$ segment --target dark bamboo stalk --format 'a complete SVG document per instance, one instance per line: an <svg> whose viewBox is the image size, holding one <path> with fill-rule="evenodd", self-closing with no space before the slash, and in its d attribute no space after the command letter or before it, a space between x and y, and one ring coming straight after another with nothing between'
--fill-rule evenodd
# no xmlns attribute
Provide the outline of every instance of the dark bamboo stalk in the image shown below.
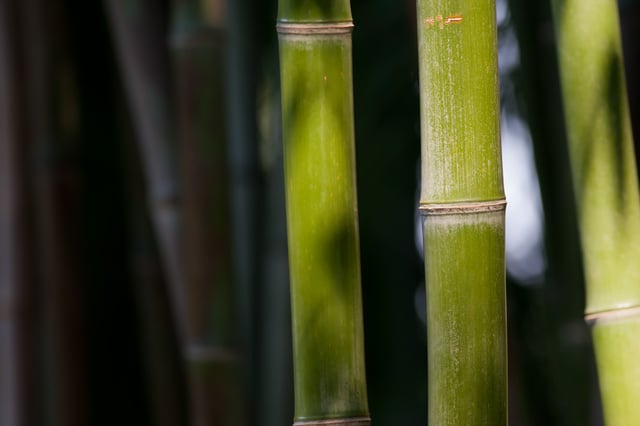
<svg viewBox="0 0 640 426"><path fill-rule="evenodd" d="M295 424L306 425L334 424L359 426L370 424L365 375L356 194L351 49L352 17L348 0L328 2L320 1L281 0L279 4L278 23L282 93L283 136L290 271L294 360Z"/></svg>
<svg viewBox="0 0 640 426"><path fill-rule="evenodd" d="M220 0L199 1L193 0L178 0L173 3L171 40L177 91L178 127L177 137L182 160L185 266L188 313L186 339L183 351L188 372L191 397L191 417L193 425L204 426L245 424L247 415L244 368L238 347L238 321L235 283L232 257L228 154L225 103L225 25L224 2Z"/></svg>
<svg viewBox="0 0 640 426"><path fill-rule="evenodd" d="M45 403L43 418L47 425L85 426L89 419L89 403L87 377L88 366L85 328L84 291L81 280L79 223L80 201L79 168L76 157L78 146L78 102L73 60L70 55L62 4L58 1L29 0L25 9L28 13L27 26L29 59L27 63L30 92L29 103L30 107L29 116L33 141L36 226L39 254L38 273L42 283L43 328Z"/></svg>
<svg viewBox="0 0 640 426"><path fill-rule="evenodd" d="M33 210L29 160L29 143L27 125L26 91L24 73L24 46L21 36L22 30L19 25L21 18L20 3L2 0L0 4L0 426L26 426L34 424L34 402L33 372L37 370L34 355L34 328L35 286L33 269L34 255L32 214Z"/></svg>

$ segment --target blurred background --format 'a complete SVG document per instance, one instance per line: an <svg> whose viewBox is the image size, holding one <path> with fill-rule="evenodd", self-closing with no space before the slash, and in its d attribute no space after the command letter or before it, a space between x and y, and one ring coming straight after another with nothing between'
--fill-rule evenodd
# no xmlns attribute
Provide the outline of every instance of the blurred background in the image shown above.
<svg viewBox="0 0 640 426"><path fill-rule="evenodd" d="M286 235L280 125L276 0L174 0L0 0L0 426L153 425L290 425L293 415ZM560 98L553 30L548 2L497 0L504 170L507 200L507 243L509 358L509 420L511 425L598 425L602 423L589 331L583 321L584 300L581 263ZM353 53L357 170L367 374L371 415L376 426L426 425L426 350L424 273L417 211L420 154L415 3L411 0L353 0ZM628 85L634 129L638 135L640 2L620 1Z"/></svg>

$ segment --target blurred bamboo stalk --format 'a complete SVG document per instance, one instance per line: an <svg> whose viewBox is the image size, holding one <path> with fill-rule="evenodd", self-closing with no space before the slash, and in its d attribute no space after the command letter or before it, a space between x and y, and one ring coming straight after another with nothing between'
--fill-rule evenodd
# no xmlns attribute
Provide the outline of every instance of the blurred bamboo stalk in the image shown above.
<svg viewBox="0 0 640 426"><path fill-rule="evenodd" d="M592 402L594 391L594 362L588 328L584 321L584 289L579 238L575 216L576 210L571 183L571 171L567 166L569 159L568 148L564 140L564 134L555 47L551 34L550 3L509 0L509 8L520 51L520 64L515 77L516 95L522 106L522 115L528 124L531 135L543 206L547 268L542 285L534 288L524 287L520 288L531 308L524 310L522 327L518 332L517 324L510 324L509 332L516 330L520 338L539 349L522 352L521 374L524 381L522 398L526 401L526 411L531 424L578 426L589 424L596 410ZM533 322L537 323L536 327L527 326ZM509 367L514 366L510 358Z"/></svg>
<svg viewBox="0 0 640 426"><path fill-rule="evenodd" d="M175 122L170 74L170 58L163 24L165 16L162 2L151 0L105 0L105 6L109 20L138 145L138 155L133 157L141 160L152 226L160 255L159 259L164 279L148 277L138 269L137 294L141 327L146 331L143 346L147 363L147 388L150 393L150 405L155 424L178 425L187 423L184 403L190 392L183 386L182 349L188 335L186 276L184 262L181 199L175 141ZM173 365L173 356L169 353L153 354L155 348L174 352L179 358L179 365ZM141 228L132 232L138 241L143 237ZM169 305L165 305L164 294L169 296ZM160 355L169 365L161 365ZM173 331L177 336L177 341L173 340ZM163 287L166 283L168 292Z"/></svg>
<svg viewBox="0 0 640 426"><path fill-rule="evenodd" d="M130 122L126 118L126 114L122 112L119 129L124 141L127 167L128 197L131 244L129 252L140 330L141 346L145 369L146 388L149 395L148 402L152 419L152 426L174 426L187 425L187 397L181 352L176 329L177 325L173 320L171 305L165 276L159 255L155 236L148 212L148 206L144 201L145 187L139 154L135 148Z"/></svg>
<svg viewBox="0 0 640 426"><path fill-rule="evenodd" d="M556 33L563 100L584 262L587 300L585 313L593 336L605 422L608 426L640 424L640 338L640 263L636 260L640 249L640 200L625 79L617 2L613 0L551 0Z"/></svg>
<svg viewBox="0 0 640 426"><path fill-rule="evenodd" d="M43 418L46 425L83 426L89 423L88 361L85 327L84 294L80 261L81 245L78 224L80 220L80 173L77 155L79 144L79 107L74 64L71 56L63 6L60 1L29 0L25 2L28 13L26 20L27 48L29 56L27 64L30 91L29 102L30 127L33 139L36 226L39 254L39 277L42 281L41 307L43 311L45 404Z"/></svg>
<svg viewBox="0 0 640 426"><path fill-rule="evenodd" d="M192 424L199 426L232 426L246 424L248 410L245 381L245 360L240 357L235 280L232 260L230 188L225 103L225 3L221 0L175 0L173 4L171 39L177 93L178 127L177 135L182 162L184 221L184 238L187 303L186 339L183 351L189 380Z"/></svg>
<svg viewBox="0 0 640 426"><path fill-rule="evenodd" d="M422 171L420 210L423 217L427 304L428 382L428 424L441 425L507 425L507 385L504 220L505 209L500 146L496 18L495 0L463 0L454 5L444 0L417 0L417 11L421 105Z"/></svg>
<svg viewBox="0 0 640 426"><path fill-rule="evenodd" d="M341 0L328 3L323 1L280 0L277 25L279 36L287 222L290 269L294 360L295 425L335 424L364 426L370 424L365 373L355 168L351 31L353 27L349 0Z"/></svg>
<svg viewBox="0 0 640 426"><path fill-rule="evenodd" d="M144 170L148 197L149 209L171 295L173 317L177 324L180 341L184 342L186 334L186 304L184 286L184 258L182 250L182 224L175 141L175 121L173 111L169 53L166 47L162 3L154 0L104 0L110 23L115 46L133 120Z"/></svg>
<svg viewBox="0 0 640 426"><path fill-rule="evenodd" d="M22 10L19 1L1 0L0 5L0 426L27 426L35 424L34 401L36 397L34 376L35 370L35 319L36 295L34 267L35 255L33 236L33 216L29 134L27 128L27 93L26 89L24 44L21 36L24 30L20 27Z"/></svg>

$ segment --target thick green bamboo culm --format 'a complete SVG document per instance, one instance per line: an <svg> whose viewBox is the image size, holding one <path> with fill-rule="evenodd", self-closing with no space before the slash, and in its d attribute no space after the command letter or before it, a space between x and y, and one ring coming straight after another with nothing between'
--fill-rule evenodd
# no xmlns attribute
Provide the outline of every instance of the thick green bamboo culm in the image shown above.
<svg viewBox="0 0 640 426"><path fill-rule="evenodd" d="M500 147L495 2L491 0L418 0L417 7L421 101L422 177L420 208L423 219L427 297L428 384L428 417L430 425L507 425L507 399L504 228L505 203L503 190Z"/></svg>
<svg viewBox="0 0 640 426"><path fill-rule="evenodd" d="M587 295L586 316L592 330L605 421L608 426L640 424L640 338L640 266L637 257L640 252L640 203L622 55L622 48L617 4L615 0L551 0L556 33L562 90L571 164L578 210L578 219L583 252Z"/></svg>
<svg viewBox="0 0 640 426"><path fill-rule="evenodd" d="M331 419L332 424L365 426L370 424L366 389L358 237L352 85L351 40L352 21L349 2L345 0L326 1L279 0L278 19L282 96L283 133L288 241L289 247L294 363L295 425L320 425Z"/></svg>

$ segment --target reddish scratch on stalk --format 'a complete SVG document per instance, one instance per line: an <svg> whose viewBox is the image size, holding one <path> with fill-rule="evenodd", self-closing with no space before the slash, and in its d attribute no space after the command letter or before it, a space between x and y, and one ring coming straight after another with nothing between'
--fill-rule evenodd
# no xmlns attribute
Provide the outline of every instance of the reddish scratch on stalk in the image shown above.
<svg viewBox="0 0 640 426"><path fill-rule="evenodd" d="M454 14L446 17L446 18L441 15L434 16L425 18L424 22L427 28L435 27L437 23L440 29L444 29L444 27L453 24L461 24L463 20L463 16L460 14Z"/></svg>

